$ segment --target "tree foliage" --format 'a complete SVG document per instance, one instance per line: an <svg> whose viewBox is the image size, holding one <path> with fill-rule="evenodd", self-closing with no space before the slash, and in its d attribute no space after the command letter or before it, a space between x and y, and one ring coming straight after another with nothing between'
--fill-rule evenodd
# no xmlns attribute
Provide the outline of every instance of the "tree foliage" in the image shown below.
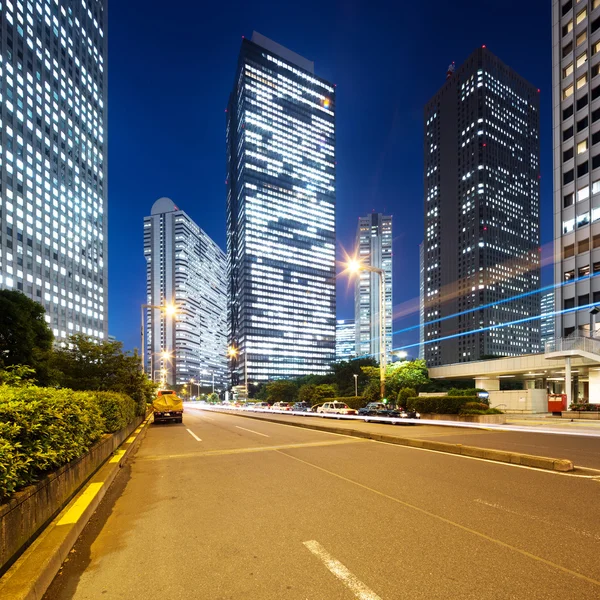
<svg viewBox="0 0 600 600"><path fill-rule="evenodd" d="M0 290L0 368L18 365L25 365L35 370L36 378L41 384L46 385L50 382L51 377L48 365L53 339L53 335L45 320L45 311L42 305L30 299L21 292L9 290Z"/></svg>
<svg viewBox="0 0 600 600"><path fill-rule="evenodd" d="M144 414L147 403L152 401L157 386L148 380L141 368L141 360L136 351L132 353L123 351L121 342L99 341L81 334L76 334L70 337L65 347L56 349L53 355L52 364L60 386L75 390L108 391L120 392L128 395L135 401L138 415Z"/></svg>
<svg viewBox="0 0 600 600"><path fill-rule="evenodd" d="M266 387L268 401L272 403L277 402L293 402L296 398L298 390L297 386L294 382L287 380L276 380L268 383Z"/></svg>

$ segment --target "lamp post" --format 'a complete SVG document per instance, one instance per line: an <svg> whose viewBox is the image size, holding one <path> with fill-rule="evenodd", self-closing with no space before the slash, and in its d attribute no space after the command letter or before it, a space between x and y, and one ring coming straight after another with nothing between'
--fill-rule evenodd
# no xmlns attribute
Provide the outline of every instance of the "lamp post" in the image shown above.
<svg viewBox="0 0 600 600"><path fill-rule="evenodd" d="M247 352L240 352L240 350L234 346L230 346L228 349L228 356L232 359L236 359L240 354L244 354L244 384L246 396L246 400L248 397L248 389L247 366ZM214 372L213 374L213 393L214 391Z"/></svg>
<svg viewBox="0 0 600 600"><path fill-rule="evenodd" d="M380 331L379 335L380 345L380 395L383 400L385 393L386 350L386 341L385 290L385 273L383 269L363 264L357 260L352 260L348 262L347 268L350 273L357 273L363 271L379 274L380 290L380 300L379 317Z"/></svg>
<svg viewBox="0 0 600 600"><path fill-rule="evenodd" d="M145 309L160 310L165 312L166 316L174 317L177 313L178 307L172 303L168 303L165 305L161 305L141 304L141 345L142 367L143 372L146 373L145 362L145 325L144 321ZM153 354L151 351L150 356L150 373L152 381L154 381L153 364Z"/></svg>
<svg viewBox="0 0 600 600"><path fill-rule="evenodd" d="M358 374L353 374L355 387L355 397L359 396L358 395L357 386Z"/></svg>

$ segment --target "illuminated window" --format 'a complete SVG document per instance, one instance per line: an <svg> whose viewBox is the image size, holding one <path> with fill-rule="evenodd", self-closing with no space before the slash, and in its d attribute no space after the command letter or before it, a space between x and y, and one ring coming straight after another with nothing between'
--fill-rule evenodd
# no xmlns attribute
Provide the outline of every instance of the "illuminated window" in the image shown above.
<svg viewBox="0 0 600 600"><path fill-rule="evenodd" d="M587 7L585 8L583 8L576 16L575 22L578 24L582 22L587 16Z"/></svg>
<svg viewBox="0 0 600 600"><path fill-rule="evenodd" d="M574 88L573 84L570 84L568 87L563 90L563 99L567 99L568 98L573 94Z"/></svg>
<svg viewBox="0 0 600 600"><path fill-rule="evenodd" d="M584 30L577 36L576 40L576 44L577 46L579 45L587 39L587 32L588 31Z"/></svg>
<svg viewBox="0 0 600 600"><path fill-rule="evenodd" d="M573 73L573 63L570 63L568 66L563 69L563 77L567 77Z"/></svg>
<svg viewBox="0 0 600 600"><path fill-rule="evenodd" d="M577 154L580 154L585 152L588 148L588 139L586 138L587 139L583 140L577 144Z"/></svg>
<svg viewBox="0 0 600 600"><path fill-rule="evenodd" d="M577 89L579 89L586 85L587 81L587 72L577 79L576 84Z"/></svg>
<svg viewBox="0 0 600 600"><path fill-rule="evenodd" d="M576 63L576 67L578 68L584 64L587 60L587 50L577 57Z"/></svg>
<svg viewBox="0 0 600 600"><path fill-rule="evenodd" d="M563 36L564 36L571 32L573 28L573 20L571 19L568 23L563 26L562 30Z"/></svg>

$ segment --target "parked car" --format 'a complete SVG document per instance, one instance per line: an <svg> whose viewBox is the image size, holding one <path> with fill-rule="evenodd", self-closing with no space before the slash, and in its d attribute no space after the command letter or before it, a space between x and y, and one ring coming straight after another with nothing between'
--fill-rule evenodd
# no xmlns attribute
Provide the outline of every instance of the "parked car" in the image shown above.
<svg viewBox="0 0 600 600"><path fill-rule="evenodd" d="M250 405L249 406L250 410L262 410L269 409L270 405L266 402L257 402Z"/></svg>
<svg viewBox="0 0 600 600"><path fill-rule="evenodd" d="M311 408L310 404L306 402L297 402L292 406L293 411L304 412L308 412L312 409Z"/></svg>
<svg viewBox="0 0 600 600"><path fill-rule="evenodd" d="M272 407L273 410L287 411L291 411L292 409L292 403L286 402L275 402Z"/></svg>
<svg viewBox="0 0 600 600"><path fill-rule="evenodd" d="M358 414L365 417L365 422L369 421L368 417L385 417L393 419L420 419L420 414L415 411L409 411L401 407L397 407L380 402L371 402L366 407L359 409ZM392 425L396 423L396 421L392 421Z"/></svg>
<svg viewBox="0 0 600 600"><path fill-rule="evenodd" d="M330 414L349 415L356 415L357 411L350 408L347 404L340 402L325 402L324 404L318 407L317 412L320 413Z"/></svg>

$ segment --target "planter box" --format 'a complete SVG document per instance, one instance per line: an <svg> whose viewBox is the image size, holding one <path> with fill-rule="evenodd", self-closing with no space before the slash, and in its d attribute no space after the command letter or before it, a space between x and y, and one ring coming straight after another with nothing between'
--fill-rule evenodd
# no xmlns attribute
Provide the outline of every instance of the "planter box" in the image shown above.
<svg viewBox="0 0 600 600"><path fill-rule="evenodd" d="M454 415L432 414L425 414L421 413L421 419L438 420L464 422L484 423L497 424L506 424L506 414L476 415Z"/></svg>
<svg viewBox="0 0 600 600"><path fill-rule="evenodd" d="M561 411L561 417L564 418L573 419L596 420L600 420L600 412L594 411Z"/></svg>
<svg viewBox="0 0 600 600"><path fill-rule="evenodd" d="M48 475L36 484L27 487L16 493L6 504L0 505L0 576L5 572L41 531L66 505L74 495L116 449L138 426L143 421L142 417L137 417L130 425L118 432L106 435L85 454Z"/></svg>

